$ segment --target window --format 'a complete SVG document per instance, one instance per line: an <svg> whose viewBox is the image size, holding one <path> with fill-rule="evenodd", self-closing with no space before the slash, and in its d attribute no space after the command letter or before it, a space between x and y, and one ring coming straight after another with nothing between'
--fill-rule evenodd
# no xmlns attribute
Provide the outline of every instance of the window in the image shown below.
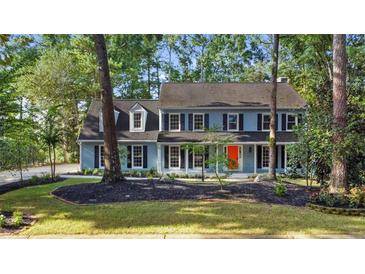
<svg viewBox="0 0 365 274"><path fill-rule="evenodd" d="M194 112L194 131L203 131L204 129L204 114L195 114Z"/></svg>
<svg viewBox="0 0 365 274"><path fill-rule="evenodd" d="M143 149L141 145L134 145L136 146L132 146L132 167L135 168L142 168L143 166Z"/></svg>
<svg viewBox="0 0 365 274"><path fill-rule="evenodd" d="M142 129L142 113L140 112L134 112L133 115L133 125L134 129Z"/></svg>
<svg viewBox="0 0 365 274"><path fill-rule="evenodd" d="M202 153L194 152L194 159L193 164L194 162L194 168L201 168L203 165L203 155Z"/></svg>
<svg viewBox="0 0 365 274"><path fill-rule="evenodd" d="M265 130L270 130L270 114L263 114L262 117L262 129Z"/></svg>
<svg viewBox="0 0 365 274"><path fill-rule="evenodd" d="M298 125L297 124L297 116L293 114L287 114L287 130L293 130L294 126Z"/></svg>
<svg viewBox="0 0 365 274"><path fill-rule="evenodd" d="M180 166L180 147L178 146L170 146L170 157L169 162L170 160L169 167L172 168L179 168Z"/></svg>
<svg viewBox="0 0 365 274"><path fill-rule="evenodd" d="M180 114L169 114L170 128L169 126L170 131L180 131Z"/></svg>
<svg viewBox="0 0 365 274"><path fill-rule="evenodd" d="M238 114L228 114L228 130L231 131L237 131L238 129Z"/></svg>
<svg viewBox="0 0 365 274"><path fill-rule="evenodd" d="M262 149L262 168L268 168L269 166L269 147L267 146L263 146Z"/></svg>
<svg viewBox="0 0 365 274"><path fill-rule="evenodd" d="M104 146L100 146L99 162L99 166L102 167L104 167L105 163L104 162Z"/></svg>

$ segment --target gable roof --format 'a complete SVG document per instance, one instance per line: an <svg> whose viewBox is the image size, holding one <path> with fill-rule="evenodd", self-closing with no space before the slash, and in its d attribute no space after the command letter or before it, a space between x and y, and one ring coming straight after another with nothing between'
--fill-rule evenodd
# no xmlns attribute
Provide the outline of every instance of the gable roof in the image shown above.
<svg viewBox="0 0 365 274"><path fill-rule="evenodd" d="M161 85L160 102L161 108L177 108L208 107L243 107L266 108L270 107L271 83L165 83ZM287 83L278 83L277 98L277 108L286 109L297 109L306 107L306 103L302 97Z"/></svg>
<svg viewBox="0 0 365 274"><path fill-rule="evenodd" d="M159 129L159 118L158 116L159 100L133 100L121 99L123 100L113 99L114 107L115 110L120 111L116 125L117 139L132 140L157 140ZM103 132L99 132L99 113L102 109L101 100L94 99L91 104L79 136L79 140L103 140ZM129 132L129 112L132 107L137 104L137 103L147 111L147 118L145 132Z"/></svg>

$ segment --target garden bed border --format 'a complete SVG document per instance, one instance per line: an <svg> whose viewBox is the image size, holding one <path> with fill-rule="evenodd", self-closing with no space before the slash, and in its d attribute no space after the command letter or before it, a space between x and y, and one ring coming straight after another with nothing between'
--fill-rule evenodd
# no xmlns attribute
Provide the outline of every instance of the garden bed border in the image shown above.
<svg viewBox="0 0 365 274"><path fill-rule="evenodd" d="M325 213L341 215L354 216L365 216L365 208L348 208L330 207L321 205L310 203L309 202L306 206L314 210L319 211Z"/></svg>

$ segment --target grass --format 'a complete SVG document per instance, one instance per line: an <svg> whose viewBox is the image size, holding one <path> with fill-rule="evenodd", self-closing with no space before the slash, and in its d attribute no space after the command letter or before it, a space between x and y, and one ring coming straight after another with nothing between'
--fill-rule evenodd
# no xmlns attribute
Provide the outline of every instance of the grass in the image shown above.
<svg viewBox="0 0 365 274"><path fill-rule="evenodd" d="M365 235L365 219L361 217L356 217L329 215L305 208L234 201L208 201L134 202L104 205L77 206L68 204L52 197L49 193L56 188L61 186L89 182L94 182L98 180L82 179L69 179L59 183L26 188L0 195L0 206L4 209L15 209L35 215L38 219L37 223L20 234L24 236L71 235L79 234L84 235L137 234L205 234L220 233L224 234L269 235L281 235L304 234L308 235L331 234L352 234Z"/></svg>
<svg viewBox="0 0 365 274"><path fill-rule="evenodd" d="M282 179L285 181L290 182L290 183L299 185L303 186L307 186L306 181L304 178L290 178L286 177ZM312 182L312 187L320 187L320 184L319 184L315 181ZM309 182L308 182L309 184L311 183Z"/></svg>

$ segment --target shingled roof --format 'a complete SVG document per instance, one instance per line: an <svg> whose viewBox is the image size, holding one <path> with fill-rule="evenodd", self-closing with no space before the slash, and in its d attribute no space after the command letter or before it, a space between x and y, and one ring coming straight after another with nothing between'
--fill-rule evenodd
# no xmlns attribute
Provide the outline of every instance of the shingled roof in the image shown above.
<svg viewBox="0 0 365 274"><path fill-rule="evenodd" d="M117 136L118 139L131 140L152 140L156 141L159 131L159 119L158 114L159 100L131 100L121 99L123 100L113 99L115 111L116 110L120 112L116 126ZM101 100L93 100L89 108L89 110L82 129L79 136L79 140L103 140L103 132L99 132L99 113L101 110ZM145 132L129 132L129 111L137 102L148 112Z"/></svg>
<svg viewBox="0 0 365 274"><path fill-rule="evenodd" d="M161 85L160 104L161 108L168 108L215 107L223 108L226 107L243 107L268 108L270 104L271 83L165 83ZM278 83L277 98L277 108L286 109L298 109L306 107L306 103L302 97L287 83Z"/></svg>

